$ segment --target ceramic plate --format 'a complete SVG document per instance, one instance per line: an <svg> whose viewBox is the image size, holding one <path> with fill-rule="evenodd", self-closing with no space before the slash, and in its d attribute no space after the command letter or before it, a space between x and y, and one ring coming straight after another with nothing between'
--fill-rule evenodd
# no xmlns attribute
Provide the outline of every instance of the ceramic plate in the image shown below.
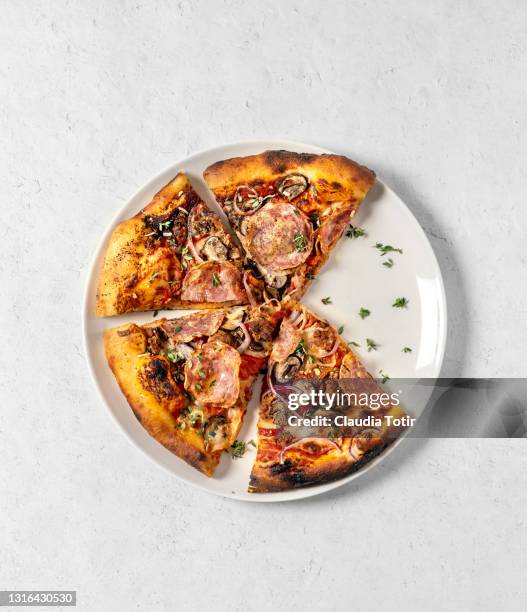
<svg viewBox="0 0 527 612"><path fill-rule="evenodd" d="M442 363L446 334L446 301L440 269L426 235L408 208L381 180L377 180L352 223L365 229L367 236L351 239L343 236L322 272L303 298L305 304L337 327L344 325L343 338L360 344L355 349L374 376L381 370L393 378L438 377ZM265 502L289 500L312 496L344 485L378 464L396 444L358 472L336 482L285 492L265 494L248 494L247 487L255 450L250 446L243 458L235 460L225 453L214 478L208 478L186 464L149 436L136 419L120 391L104 357L102 335L104 329L133 321L140 324L152 320L153 313L138 313L103 319L94 316L98 273L109 236L117 223L134 215L149 202L152 196L181 170L186 172L198 193L214 210L218 208L202 177L203 169L221 159L259 153L268 149L284 149L318 154L331 152L315 146L290 141L262 140L225 145L197 153L174 164L153 178L133 195L119 211L102 238L89 271L83 315L86 351L92 375L106 408L131 441L147 455L181 480L215 494L244 500ZM256 428L260 381L254 391L239 440L257 439ZM403 249L403 254L391 253L382 256L374 246L378 242ZM393 299L403 296L409 300L407 309L392 308ZM365 338L371 338L379 345L376 351L367 351ZM360 307L368 308L372 314L363 320L358 315ZM161 311L158 316L177 316L178 311ZM405 406L415 416L420 406ZM392 267L381 265L390 258L395 262ZM332 304L324 305L320 299L330 297ZM411 354L401 352L406 345L412 348ZM343 152L353 158L353 151Z"/></svg>

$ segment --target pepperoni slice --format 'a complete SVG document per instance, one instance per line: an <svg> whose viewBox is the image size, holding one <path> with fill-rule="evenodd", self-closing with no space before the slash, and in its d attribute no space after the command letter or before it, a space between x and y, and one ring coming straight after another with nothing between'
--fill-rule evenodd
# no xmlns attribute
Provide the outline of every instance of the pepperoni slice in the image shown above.
<svg viewBox="0 0 527 612"><path fill-rule="evenodd" d="M246 302L247 298L243 285L241 270L231 262L225 261L207 261L192 268L184 278L182 285L181 299L193 302L227 302L231 301Z"/></svg>
<svg viewBox="0 0 527 612"><path fill-rule="evenodd" d="M272 270L284 270L296 267L304 262L310 255L313 244L313 228L307 217L297 208L290 204L281 202L276 204L268 203L249 218L246 236L246 244L254 259L261 265Z"/></svg>
<svg viewBox="0 0 527 612"><path fill-rule="evenodd" d="M289 355L295 351L302 337L302 331L297 328L289 319L283 319L278 337L273 345L270 357L270 361L275 362L282 362L286 360Z"/></svg>
<svg viewBox="0 0 527 612"><path fill-rule="evenodd" d="M216 333L220 326L225 316L224 311L216 311L192 314L175 319L167 320L162 322L161 326L170 338L176 343L183 343L188 342L194 338L201 336L210 336Z"/></svg>
<svg viewBox="0 0 527 612"><path fill-rule="evenodd" d="M184 370L185 376L184 385L187 390L192 393L197 401L206 404L220 404L224 407L229 407L235 404L238 398L240 389L239 376L241 357L236 349L220 341L209 341L194 352L190 358L186 361Z"/></svg>
<svg viewBox="0 0 527 612"><path fill-rule="evenodd" d="M336 209L323 224L319 230L318 237L322 252L327 253L341 236L350 220L351 217L354 210L354 206L350 204L345 204Z"/></svg>

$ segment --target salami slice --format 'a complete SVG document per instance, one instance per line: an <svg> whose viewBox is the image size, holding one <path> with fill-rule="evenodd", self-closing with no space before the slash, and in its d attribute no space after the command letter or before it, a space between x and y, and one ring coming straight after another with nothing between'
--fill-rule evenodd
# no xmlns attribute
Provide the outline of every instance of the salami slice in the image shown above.
<svg viewBox="0 0 527 612"><path fill-rule="evenodd" d="M262 266L271 270L284 270L296 267L304 262L310 255L313 244L313 229L311 223L301 211L293 205L287 203L269 204L265 205L257 212L248 219L245 241L248 249L255 260Z"/></svg>
<svg viewBox="0 0 527 612"><path fill-rule="evenodd" d="M321 249L323 253L328 253L341 236L350 220L351 217L354 210L354 206L350 204L345 204L337 208L322 225L318 233L318 238Z"/></svg>
<svg viewBox="0 0 527 612"><path fill-rule="evenodd" d="M295 351L302 337L302 331L296 327L290 320L284 319L282 322L278 338L274 342L270 357L270 362L282 362L286 360L289 355Z"/></svg>
<svg viewBox="0 0 527 612"><path fill-rule="evenodd" d="M242 281L242 274L240 269L232 263L227 261L207 261L192 268L183 280L181 298L183 300L199 303L204 302L243 302L247 300Z"/></svg>
<svg viewBox="0 0 527 612"><path fill-rule="evenodd" d="M210 336L216 333L225 317L225 313L221 310L217 311L216 310L209 312L196 313L175 319L165 321L160 325L174 343L183 343L188 342L194 338L202 336Z"/></svg>
<svg viewBox="0 0 527 612"><path fill-rule="evenodd" d="M240 389L239 372L241 361L240 355L236 349L220 341L209 341L196 351L185 364L185 376L184 385L187 390L192 393L196 400L204 404L219 404L223 407L229 407L235 404L238 398Z"/></svg>

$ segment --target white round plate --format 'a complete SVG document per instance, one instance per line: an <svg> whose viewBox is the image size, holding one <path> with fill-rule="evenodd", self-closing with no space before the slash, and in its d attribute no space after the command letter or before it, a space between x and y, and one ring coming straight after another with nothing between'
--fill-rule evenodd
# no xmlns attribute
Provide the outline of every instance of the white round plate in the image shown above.
<svg viewBox="0 0 527 612"><path fill-rule="evenodd" d="M343 237L324 268L303 299L305 304L337 327L344 325L343 338L361 344L356 350L371 373L376 376L381 369L392 378L437 377L441 369L446 337L446 301L440 269L426 235L408 208L388 187L378 180L353 220L353 224L364 228L368 236L354 239ZM395 444L360 471L336 482L284 492L263 494L247 493L247 487L255 451L250 445L243 458L235 460L225 453L214 478L208 478L186 464L149 436L136 419L119 389L104 356L102 334L105 329L133 321L140 324L152 320L153 313L138 313L102 319L94 316L98 274L110 234L117 223L134 215L149 202L152 196L181 170L186 172L196 190L214 210L218 208L202 177L205 168L220 159L255 154L271 148L319 154L331 152L315 146L290 141L260 140L225 145L197 153L170 166L137 191L120 210L102 238L89 271L83 313L86 351L93 379L109 412L131 441L151 458L181 480L216 494L237 499L266 502L290 500L316 495L341 486L359 476L382 460ZM260 382L255 389L239 439L244 440L257 439L256 428ZM403 249L404 254L391 253L382 257L374 245L377 241ZM410 301L407 309L392 308L393 299L401 295ZM373 338L378 345L378 351L366 352L366 338ZM360 307L368 308L372 314L363 321L358 314ZM158 316L176 317L180 312L163 310ZM382 265L390 256L395 263L390 269ZM323 297L331 297L332 302L329 306L321 303ZM402 353L404 345L413 348L411 353Z"/></svg>

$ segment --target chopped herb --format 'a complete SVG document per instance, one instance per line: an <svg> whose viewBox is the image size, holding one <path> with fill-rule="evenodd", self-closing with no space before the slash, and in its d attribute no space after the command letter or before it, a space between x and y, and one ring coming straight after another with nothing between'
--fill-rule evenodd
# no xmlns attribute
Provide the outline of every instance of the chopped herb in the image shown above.
<svg viewBox="0 0 527 612"><path fill-rule="evenodd" d="M393 305L392 303L392 307L399 308L406 308L409 302L408 298L403 297L399 297L395 299Z"/></svg>
<svg viewBox="0 0 527 612"><path fill-rule="evenodd" d="M374 340L370 338L366 338L367 348L368 352L372 351L373 350L377 350L378 346Z"/></svg>
<svg viewBox="0 0 527 612"><path fill-rule="evenodd" d="M317 276L311 273L307 273L306 276L307 279L310 280L314 280L316 277Z"/></svg>
<svg viewBox="0 0 527 612"><path fill-rule="evenodd" d="M173 248L177 248L177 243L175 239L173 238L171 238L167 241L169 246Z"/></svg>
<svg viewBox="0 0 527 612"><path fill-rule="evenodd" d="M389 259L383 262L382 265L388 268L389 268L393 267L394 263L392 259L390 257Z"/></svg>
<svg viewBox="0 0 527 612"><path fill-rule="evenodd" d="M172 351L167 351L166 353L167 357L172 363L176 363L181 360L181 356L179 354L175 353Z"/></svg>
<svg viewBox="0 0 527 612"><path fill-rule="evenodd" d="M362 318L360 319L365 319L367 317L371 314L370 310L363 307L361 307L358 314Z"/></svg>
<svg viewBox="0 0 527 612"><path fill-rule="evenodd" d="M293 243L297 252L302 252L306 251L307 245L307 240L305 236L301 233L299 233L295 235L293 239Z"/></svg>
<svg viewBox="0 0 527 612"><path fill-rule="evenodd" d="M382 383L384 383L390 380L390 376L383 372L382 368L379 372L381 375L382 379Z"/></svg>
<svg viewBox="0 0 527 612"><path fill-rule="evenodd" d="M162 231L164 230L162 229L168 229L172 223L172 221L168 220L169 221L159 223L159 230Z"/></svg>
<svg viewBox="0 0 527 612"><path fill-rule="evenodd" d="M397 252L401 254L403 253L402 249L398 248L392 246L387 244L385 245L381 243L376 243L373 248L377 248L380 252L382 257L383 256L390 252Z"/></svg>
<svg viewBox="0 0 527 612"><path fill-rule="evenodd" d="M178 325L177 324L174 328L175 333L176 332L180 332L182 330L182 326Z"/></svg>
<svg viewBox="0 0 527 612"><path fill-rule="evenodd" d="M215 386L216 382L215 378L214 380L213 378L209 383L209 388L211 388Z"/></svg>
<svg viewBox="0 0 527 612"><path fill-rule="evenodd" d="M159 310L155 310L153 314L154 319L156 316L157 318L158 313L159 315Z"/></svg>
<svg viewBox="0 0 527 612"><path fill-rule="evenodd" d="M184 247L181 252L184 259L187 260L192 260L193 258L193 257L190 253L188 247Z"/></svg>
<svg viewBox="0 0 527 612"><path fill-rule="evenodd" d="M206 378L206 374L205 373L201 368L198 372L199 376L201 379L205 379Z"/></svg>
<svg viewBox="0 0 527 612"><path fill-rule="evenodd" d="M341 325L338 329L338 334L341 335L343 333L344 329L344 325Z"/></svg>
<svg viewBox="0 0 527 612"><path fill-rule="evenodd" d="M332 300L331 297L326 297L321 299L321 302L326 305L331 304L332 304Z"/></svg>
<svg viewBox="0 0 527 612"><path fill-rule="evenodd" d="M152 274L150 278L150 281L154 280L160 273L158 272L156 272Z"/></svg>
<svg viewBox="0 0 527 612"><path fill-rule="evenodd" d="M195 385L194 385L197 390L200 391L203 389L202 385L199 383L195 383Z"/></svg>
<svg viewBox="0 0 527 612"><path fill-rule="evenodd" d="M310 354L308 354L307 357L309 362L311 363L315 363L316 361L316 357Z"/></svg>
<svg viewBox="0 0 527 612"><path fill-rule="evenodd" d="M209 438L210 437L215 437L216 435L216 431L215 431L211 429L212 430L209 430L207 434Z"/></svg>
<svg viewBox="0 0 527 612"><path fill-rule="evenodd" d="M179 284L179 280L175 279L174 280L170 280L168 284L171 286L173 286L177 284Z"/></svg>
<svg viewBox="0 0 527 612"><path fill-rule="evenodd" d="M313 184L312 189L312 193L315 198L318 194L318 192L315 186Z"/></svg>
<svg viewBox="0 0 527 612"><path fill-rule="evenodd" d="M363 237L367 236L367 235L364 229L359 227L355 227L351 224L346 232L346 236L350 238L354 238Z"/></svg>
<svg viewBox="0 0 527 612"><path fill-rule="evenodd" d="M212 277L212 284L215 288L223 284L222 283L217 273L215 272L213 272Z"/></svg>
<svg viewBox="0 0 527 612"><path fill-rule="evenodd" d="M412 348L411 348L407 346L405 346L404 348L403 346L402 352L405 353L410 353L412 352Z"/></svg>
<svg viewBox="0 0 527 612"><path fill-rule="evenodd" d="M236 440L227 451L234 458L240 458L244 456L246 450L246 446L247 446L245 442Z"/></svg>
<svg viewBox="0 0 527 612"><path fill-rule="evenodd" d="M203 354L204 353L200 352L196 355L199 362L203 361L202 360Z"/></svg>
<svg viewBox="0 0 527 612"><path fill-rule="evenodd" d="M177 426L179 429L184 430L186 429L186 422L184 421L182 421L178 423Z"/></svg>
<svg viewBox="0 0 527 612"><path fill-rule="evenodd" d="M189 416L189 419L192 425L194 425L197 421L202 419L202 415L201 412L197 411L192 411Z"/></svg>
<svg viewBox="0 0 527 612"><path fill-rule="evenodd" d="M247 445L250 445L256 448L257 445L256 444L254 440L252 439L247 442Z"/></svg>
<svg viewBox="0 0 527 612"><path fill-rule="evenodd" d="M350 341L346 343L349 345L351 345L356 347L360 347L360 344L354 341Z"/></svg>
<svg viewBox="0 0 527 612"><path fill-rule="evenodd" d="M294 352L297 353L302 354L302 355L306 353L305 346L305 342L303 338L299 341L299 342Z"/></svg>

